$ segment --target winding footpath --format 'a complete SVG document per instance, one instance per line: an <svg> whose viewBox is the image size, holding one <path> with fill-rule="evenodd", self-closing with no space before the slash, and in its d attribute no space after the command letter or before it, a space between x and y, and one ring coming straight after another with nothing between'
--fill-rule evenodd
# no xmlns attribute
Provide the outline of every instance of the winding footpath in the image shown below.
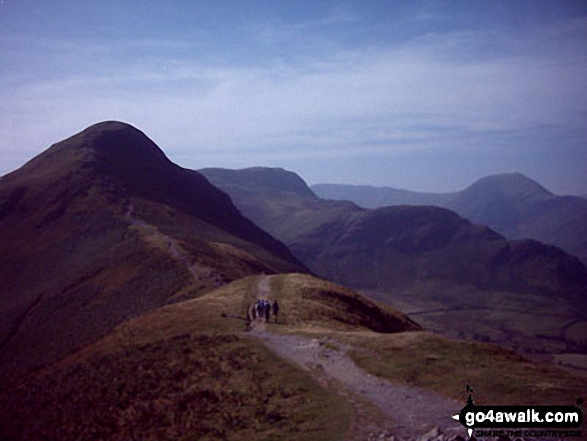
<svg viewBox="0 0 587 441"><path fill-rule="evenodd" d="M129 201L127 210L124 218L133 226L142 231L146 236L155 238L165 245L166 252L173 258L183 264L197 282L203 279L211 280L215 287L219 287L223 284L222 279L218 273L212 269L196 263L192 261L192 257L182 249L177 240L163 233L155 226L150 224L134 215L134 205L132 201Z"/></svg>
<svg viewBox="0 0 587 441"><path fill-rule="evenodd" d="M252 323L251 334L262 340L268 348L283 358L293 362L309 373L324 387L332 388L351 403L355 410L355 415L348 438L350 440L414 440L425 441L464 440L469 439L464 429L450 417L459 412L463 404L430 392L395 384L367 373L357 366L338 343L327 338L306 338L296 335L289 335L267 332L265 321L258 319ZM270 299L269 277L262 277L257 288L257 298Z"/></svg>

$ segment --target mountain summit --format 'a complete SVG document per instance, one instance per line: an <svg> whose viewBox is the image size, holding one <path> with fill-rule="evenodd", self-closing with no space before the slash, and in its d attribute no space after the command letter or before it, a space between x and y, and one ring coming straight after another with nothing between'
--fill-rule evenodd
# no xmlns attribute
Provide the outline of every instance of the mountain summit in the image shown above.
<svg viewBox="0 0 587 441"><path fill-rule="evenodd" d="M250 221L244 220L227 195L212 185L200 174L192 170L182 168L171 162L159 147L142 132L130 125L114 121L109 121L96 124L69 138L52 146L46 151L26 164L22 169L5 177L7 183L23 179L28 180L43 176L55 178L65 178L75 172L76 176L99 177L103 186L114 188L119 195L143 198L164 204L209 222L239 237L255 240L285 256L289 253L284 246L254 226Z"/></svg>
<svg viewBox="0 0 587 441"><path fill-rule="evenodd" d="M504 231L511 225L516 223L525 216L529 206L547 200L554 195L539 184L520 173L510 173L490 176L480 179L458 194L444 206L453 210L472 221L486 224L499 231Z"/></svg>
<svg viewBox="0 0 587 441"><path fill-rule="evenodd" d="M227 195L198 173L175 165L144 133L129 125L117 122L105 122L93 126L51 147L19 169L3 177L0 181L0 337L0 382L23 373L31 368L55 359L97 338L122 321L165 304L200 295L223 284L251 274L308 271L292 255L286 247L243 216Z"/></svg>

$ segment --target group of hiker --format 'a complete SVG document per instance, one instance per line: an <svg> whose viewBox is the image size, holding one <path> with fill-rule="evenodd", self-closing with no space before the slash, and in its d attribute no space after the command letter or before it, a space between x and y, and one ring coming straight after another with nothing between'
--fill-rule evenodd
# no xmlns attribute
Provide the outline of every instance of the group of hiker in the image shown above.
<svg viewBox="0 0 587 441"><path fill-rule="evenodd" d="M270 320L271 313L273 313L274 321L277 322L278 320L279 306L278 300L274 300L272 303L268 300L264 299L259 299L256 304L252 305L251 310L251 315L253 320L259 319L263 319L267 322L271 321Z"/></svg>

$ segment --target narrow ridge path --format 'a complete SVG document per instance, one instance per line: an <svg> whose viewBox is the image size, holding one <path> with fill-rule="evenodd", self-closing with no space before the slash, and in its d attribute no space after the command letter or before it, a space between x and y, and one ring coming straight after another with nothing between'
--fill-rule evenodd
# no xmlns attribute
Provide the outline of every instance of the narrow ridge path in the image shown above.
<svg viewBox="0 0 587 441"><path fill-rule="evenodd" d="M326 337L318 338L307 338L297 335L288 335L269 332L263 319L253 320L251 333L262 340L274 353L293 362L309 373L323 386L334 389L351 403L356 411L355 420L352 424L348 439L387 440L415 439L420 440L440 440L467 439L464 428L451 419L451 415L457 414L464 405L445 397L430 392L394 384L369 374L357 366L346 353L346 349L337 342ZM270 277L263 276L257 286L257 299L270 299Z"/></svg>

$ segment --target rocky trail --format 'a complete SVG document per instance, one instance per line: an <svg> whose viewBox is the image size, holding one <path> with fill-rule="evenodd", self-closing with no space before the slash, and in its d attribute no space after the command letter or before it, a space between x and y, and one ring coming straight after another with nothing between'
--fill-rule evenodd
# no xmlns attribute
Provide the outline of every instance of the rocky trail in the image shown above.
<svg viewBox="0 0 587 441"><path fill-rule="evenodd" d="M349 401L355 410L355 414L348 437L349 440L413 440L428 441L463 440L468 439L467 431L450 417L459 412L463 405L445 397L425 391L395 384L367 373L357 366L347 354L347 348L329 337L307 338L297 335L288 335L268 332L264 319L258 319L252 322L251 334L262 340L271 350L283 358L293 362L309 373L324 387L331 388ZM269 278L264 276L258 284L256 296L260 299L271 299L270 292Z"/></svg>

